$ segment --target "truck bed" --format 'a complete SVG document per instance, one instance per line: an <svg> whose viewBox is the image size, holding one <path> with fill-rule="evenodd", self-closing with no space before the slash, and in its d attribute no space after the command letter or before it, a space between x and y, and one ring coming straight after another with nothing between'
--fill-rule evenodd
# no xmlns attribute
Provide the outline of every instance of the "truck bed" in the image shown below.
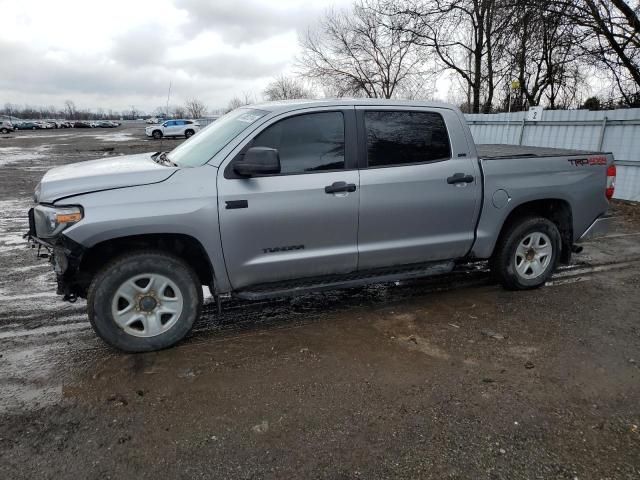
<svg viewBox="0 0 640 480"><path fill-rule="evenodd" d="M481 159L504 159L520 157L548 157L571 156L578 156L598 154L599 152L580 150L527 146L500 144L476 144L478 155Z"/></svg>

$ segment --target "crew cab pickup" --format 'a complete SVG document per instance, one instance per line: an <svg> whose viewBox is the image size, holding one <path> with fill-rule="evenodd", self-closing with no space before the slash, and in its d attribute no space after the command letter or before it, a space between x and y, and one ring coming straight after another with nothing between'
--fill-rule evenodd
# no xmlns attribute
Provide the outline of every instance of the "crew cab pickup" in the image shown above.
<svg viewBox="0 0 640 480"><path fill-rule="evenodd" d="M374 100L339 100L265 103L232 111L171 151L101 159L54 168L45 174L35 191L36 206L29 211L31 240L49 249L60 293L66 299L86 298L89 319L96 333L112 346L131 353L169 347L185 337L200 314L205 286L218 301L222 294L253 300L441 274L452 271L458 263L486 258L494 275L507 289L531 289L543 285L559 263L567 263L580 241L606 232L610 219L605 215L614 190L615 172L612 154L502 145L475 145L462 113L447 104Z"/></svg>

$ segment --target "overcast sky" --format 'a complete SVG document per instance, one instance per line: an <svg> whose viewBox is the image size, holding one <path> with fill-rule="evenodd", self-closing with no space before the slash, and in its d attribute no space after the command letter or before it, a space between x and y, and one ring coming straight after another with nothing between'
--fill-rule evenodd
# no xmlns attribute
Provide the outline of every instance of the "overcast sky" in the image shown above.
<svg viewBox="0 0 640 480"><path fill-rule="evenodd" d="M0 103L62 106L66 99L72 99L79 108L129 109L133 105L150 113L157 107L165 104L169 82L173 82L171 104L180 104L190 97L199 97L212 109L224 106L230 98L248 91L260 96L265 86L274 76L291 71L293 61L298 51L298 32L302 31L330 6L345 7L350 0L111 0L101 2L82 0L0 0Z"/></svg>

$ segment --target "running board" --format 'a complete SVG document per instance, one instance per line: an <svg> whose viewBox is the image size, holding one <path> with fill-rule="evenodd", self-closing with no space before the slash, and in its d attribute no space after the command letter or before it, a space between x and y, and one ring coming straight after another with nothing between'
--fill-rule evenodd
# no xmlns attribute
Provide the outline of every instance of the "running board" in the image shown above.
<svg viewBox="0 0 640 480"><path fill-rule="evenodd" d="M387 283L396 281L420 278L450 273L456 264L452 261L445 262L434 262L423 264L372 270L364 272L359 272L342 275L335 275L302 279L293 281L279 282L258 285L234 292L234 297L246 300L261 300L279 297L297 296L303 293L352 288L377 283Z"/></svg>

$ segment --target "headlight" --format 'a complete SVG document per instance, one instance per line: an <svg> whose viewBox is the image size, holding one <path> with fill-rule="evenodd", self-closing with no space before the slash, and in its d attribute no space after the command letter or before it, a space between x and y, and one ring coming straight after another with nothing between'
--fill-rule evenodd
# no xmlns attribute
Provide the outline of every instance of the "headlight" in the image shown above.
<svg viewBox="0 0 640 480"><path fill-rule="evenodd" d="M36 234L41 239L52 238L58 235L64 230L70 226L82 220L83 216L82 208L78 206L73 206L57 207L51 206L39 205L34 208L34 214Z"/></svg>

